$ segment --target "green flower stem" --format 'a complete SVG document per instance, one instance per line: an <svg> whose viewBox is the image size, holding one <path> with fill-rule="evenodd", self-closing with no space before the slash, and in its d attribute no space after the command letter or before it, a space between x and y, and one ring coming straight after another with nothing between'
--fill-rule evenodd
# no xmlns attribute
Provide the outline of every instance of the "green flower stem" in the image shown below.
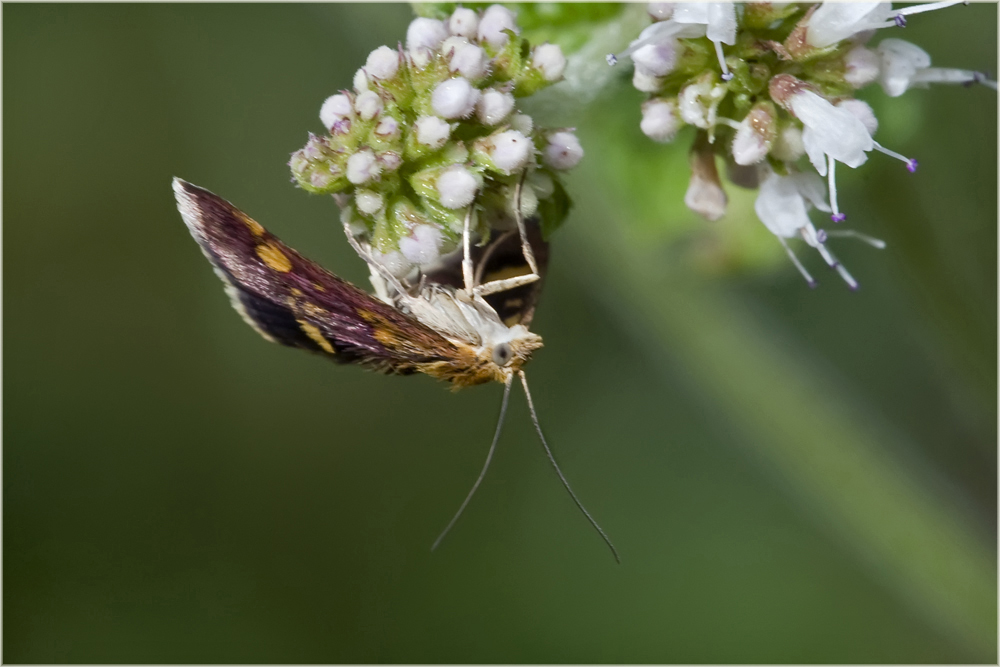
<svg viewBox="0 0 1000 667"><path fill-rule="evenodd" d="M777 340L757 316L708 281L671 277L655 244L641 242L625 219L607 209L618 193L609 192L608 179L595 172L600 163L584 164L594 182L577 182L578 210L591 211L589 223L600 219L603 224L578 224L563 240L567 256L574 255L587 270L573 272L623 320L654 357L674 368L680 362L702 397L745 435L743 442L782 477L797 499L817 513L880 579L940 631L968 649L970 660L992 662L996 656L996 570L992 539L977 527L967 512L898 452L913 451L906 441L865 416L851 398L804 363L804 353L787 340Z"/></svg>

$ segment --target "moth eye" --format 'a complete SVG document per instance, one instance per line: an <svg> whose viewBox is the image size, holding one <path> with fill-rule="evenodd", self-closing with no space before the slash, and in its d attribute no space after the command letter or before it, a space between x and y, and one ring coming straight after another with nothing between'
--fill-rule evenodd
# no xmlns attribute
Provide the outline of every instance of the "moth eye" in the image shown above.
<svg viewBox="0 0 1000 667"><path fill-rule="evenodd" d="M511 347L508 343L500 343L493 348L493 360L496 365L501 366L505 366L511 361L513 354Z"/></svg>

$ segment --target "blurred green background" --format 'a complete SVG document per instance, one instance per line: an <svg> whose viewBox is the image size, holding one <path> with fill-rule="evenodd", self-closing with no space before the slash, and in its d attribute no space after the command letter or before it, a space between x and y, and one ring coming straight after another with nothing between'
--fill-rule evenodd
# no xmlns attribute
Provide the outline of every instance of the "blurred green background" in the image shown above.
<svg viewBox="0 0 1000 667"><path fill-rule="evenodd" d="M547 288L533 327L546 341L528 369L540 417L568 478L623 553L618 567L569 500L545 460L517 390L493 468L464 517L436 554L428 548L467 492L485 456L502 390L497 386L453 394L426 377L386 378L265 343L237 318L175 210L169 180L175 174L227 197L292 245L348 279L365 284L366 271L342 239L333 202L294 189L284 163L318 124L321 100L345 86L371 49L403 38L412 10L403 5L3 5L4 477L4 662L996 662L997 94L984 88L939 87L888 100L877 87L863 92L880 117L879 141L922 162L916 176L878 154L858 171L840 170L840 200L854 226L889 242L882 252L845 240L834 247L863 286L854 294L803 251L821 286L810 292L752 213L752 194L731 187L731 214L714 225L694 218L683 206L688 136L669 147L649 143L638 130L640 97L622 66L589 107L536 101L540 119L578 127L588 158L567 180L577 207L556 237ZM997 61L997 6L976 4L912 18L902 37L924 46L939 65L990 70ZM603 38L620 45L629 35L612 29Z"/></svg>

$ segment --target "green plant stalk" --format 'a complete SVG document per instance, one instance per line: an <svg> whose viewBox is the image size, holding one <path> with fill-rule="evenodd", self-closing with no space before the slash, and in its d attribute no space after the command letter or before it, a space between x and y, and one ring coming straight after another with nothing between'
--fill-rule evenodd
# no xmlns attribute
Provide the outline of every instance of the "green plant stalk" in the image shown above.
<svg viewBox="0 0 1000 667"><path fill-rule="evenodd" d="M638 243L620 214L616 216L602 200L616 197L591 164L592 183L573 189L578 193L598 193L578 199L579 210L604 211L603 225L577 225L564 241L588 270L574 273L623 320L655 357L674 368L680 363L704 399L745 434L743 441L785 480L795 496L813 508L876 575L937 629L969 651L970 660L992 662L996 656L996 573L993 546L966 511L895 453L914 449L855 410L851 398L803 366L804 351L791 349L788 341L777 341L754 315L709 281L671 277L650 243Z"/></svg>

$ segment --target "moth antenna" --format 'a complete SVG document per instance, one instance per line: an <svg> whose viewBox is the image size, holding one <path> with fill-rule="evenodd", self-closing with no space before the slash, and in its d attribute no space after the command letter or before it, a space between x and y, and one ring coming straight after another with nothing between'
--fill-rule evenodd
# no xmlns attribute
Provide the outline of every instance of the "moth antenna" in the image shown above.
<svg viewBox="0 0 1000 667"><path fill-rule="evenodd" d="M495 433L484 464L479 476L454 516L432 545L431 552L436 549L462 514L483 480L489 467L497 445L505 418L511 386L513 381L513 375L506 382L502 400L500 414Z"/></svg>
<svg viewBox="0 0 1000 667"><path fill-rule="evenodd" d="M543 435L535 410L524 372L518 371L526 396L531 417L547 456L569 494L576 505L599 534L611 551L617 563L621 563L618 552L604 531L585 508L572 489L568 481L559 467Z"/></svg>

